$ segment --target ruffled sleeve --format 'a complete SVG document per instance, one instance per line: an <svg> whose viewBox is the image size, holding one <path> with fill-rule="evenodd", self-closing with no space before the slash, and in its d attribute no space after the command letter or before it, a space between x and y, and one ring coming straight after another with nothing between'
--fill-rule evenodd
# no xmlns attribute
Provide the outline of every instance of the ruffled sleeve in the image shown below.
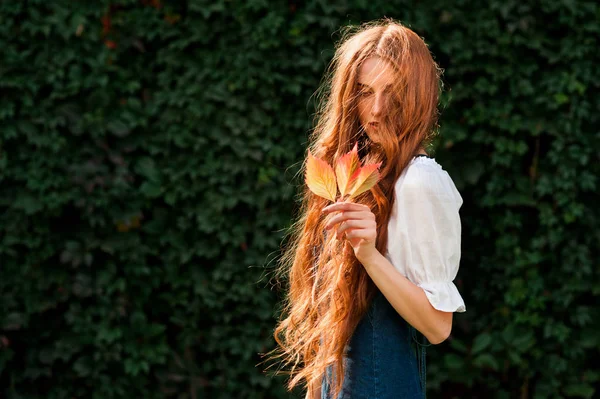
<svg viewBox="0 0 600 399"><path fill-rule="evenodd" d="M466 306L454 282L459 268L461 253L461 225L459 211L463 201L450 176L432 158L410 163L404 174L397 181L395 187L396 198L388 227L388 259L400 272L412 282L423 289L432 306L440 311L453 312L466 312Z"/></svg>

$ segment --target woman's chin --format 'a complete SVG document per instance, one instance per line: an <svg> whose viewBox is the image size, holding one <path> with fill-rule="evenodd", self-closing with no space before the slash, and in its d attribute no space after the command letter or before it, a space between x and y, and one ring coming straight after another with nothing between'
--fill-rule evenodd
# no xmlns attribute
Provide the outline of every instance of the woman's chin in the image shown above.
<svg viewBox="0 0 600 399"><path fill-rule="evenodd" d="M374 144L380 144L380 141L377 135L372 133L367 135L370 141Z"/></svg>

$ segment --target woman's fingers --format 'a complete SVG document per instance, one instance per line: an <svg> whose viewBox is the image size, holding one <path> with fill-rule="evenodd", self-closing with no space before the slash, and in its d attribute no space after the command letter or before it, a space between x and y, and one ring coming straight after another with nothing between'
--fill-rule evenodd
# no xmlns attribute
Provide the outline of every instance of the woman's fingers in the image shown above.
<svg viewBox="0 0 600 399"><path fill-rule="evenodd" d="M325 227L327 230L339 223L348 220L375 220L375 216L372 212L360 211L359 212L355 211L350 211L348 212L343 212L331 218L331 220L327 223Z"/></svg>
<svg viewBox="0 0 600 399"><path fill-rule="evenodd" d="M341 222L336 231L337 238L343 236L347 229L372 229L370 228L376 229L376 222L369 220L348 220Z"/></svg>
<svg viewBox="0 0 600 399"><path fill-rule="evenodd" d="M360 238L367 240L372 238L372 235L367 230L361 229L351 229L346 232L345 237L345 238L349 239L353 239Z"/></svg>
<svg viewBox="0 0 600 399"><path fill-rule="evenodd" d="M369 211L370 213L370 208L366 205L356 203L348 202L336 202L325 207L322 211L325 214L336 211Z"/></svg>
<svg viewBox="0 0 600 399"><path fill-rule="evenodd" d="M323 208L323 213L338 212L340 214L335 215L326 223L325 228L328 230L337 225L335 237L339 238L341 237L352 238L362 238L368 241L373 240L376 235L376 217L367 205L352 203L339 202Z"/></svg>

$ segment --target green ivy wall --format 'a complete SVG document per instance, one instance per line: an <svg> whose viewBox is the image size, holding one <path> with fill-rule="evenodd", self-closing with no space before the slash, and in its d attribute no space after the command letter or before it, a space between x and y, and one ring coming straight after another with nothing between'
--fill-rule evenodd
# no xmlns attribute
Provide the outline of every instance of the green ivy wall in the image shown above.
<svg viewBox="0 0 600 399"><path fill-rule="evenodd" d="M385 16L399 19L424 37L444 70L445 93L436 158L452 176L463 197L463 257L457 282L468 306L467 314L457 314L451 339L428 350L428 390L431 398L591 398L598 394L600 371L591 364L600 354L599 207L600 7L596 1L368 1L66 1L0 1L0 397L15 399L44 398L292 398L283 388L284 379L265 375L259 354L273 347L272 333L282 292L270 280L284 235L297 210L298 171L312 123L316 90L342 26Z"/></svg>

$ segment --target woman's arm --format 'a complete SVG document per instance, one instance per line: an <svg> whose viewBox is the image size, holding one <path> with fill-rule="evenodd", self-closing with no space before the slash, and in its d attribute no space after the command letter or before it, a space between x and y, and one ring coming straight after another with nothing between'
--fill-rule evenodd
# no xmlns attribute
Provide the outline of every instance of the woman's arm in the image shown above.
<svg viewBox="0 0 600 399"><path fill-rule="evenodd" d="M440 311L434 308L429 301L423 289L415 285L397 271L391 263L378 251L367 259L360 260L372 280L394 308L406 321L419 331L433 344L438 344L442 342L451 334L453 313Z"/></svg>
<svg viewBox="0 0 600 399"><path fill-rule="evenodd" d="M444 341L451 333L453 313L441 311L433 307L423 288L414 284L401 274L388 259L379 252L375 245L377 237L377 228L375 216L366 205L344 202L338 202L327 206L323 209L323 213L340 212L327 222L326 230L337 225L336 236L347 239L354 251L356 257L363 266L373 281L397 312L410 324L419 331L433 344L438 344ZM438 262L434 255L425 260L431 262ZM443 263L435 263L436 267ZM418 219L413 214L412 219ZM437 274L444 274L437 270ZM423 220L430 221L419 216Z"/></svg>

